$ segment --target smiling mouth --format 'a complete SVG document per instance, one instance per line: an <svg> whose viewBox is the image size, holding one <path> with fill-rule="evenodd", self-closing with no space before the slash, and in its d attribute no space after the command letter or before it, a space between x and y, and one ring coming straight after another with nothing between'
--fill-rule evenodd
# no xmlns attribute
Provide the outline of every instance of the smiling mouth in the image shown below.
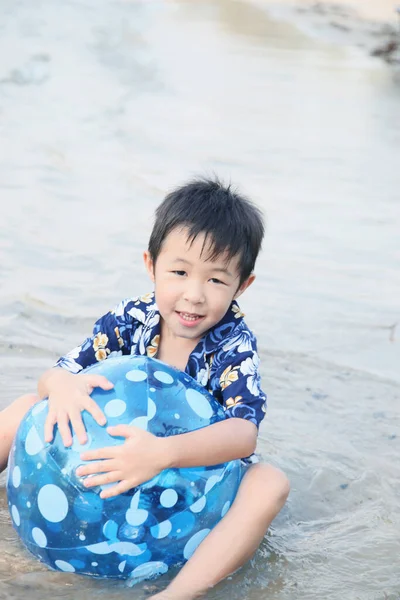
<svg viewBox="0 0 400 600"><path fill-rule="evenodd" d="M191 322L196 321L204 317L201 315L191 313L187 313L179 311L177 311L180 317L186 321Z"/></svg>

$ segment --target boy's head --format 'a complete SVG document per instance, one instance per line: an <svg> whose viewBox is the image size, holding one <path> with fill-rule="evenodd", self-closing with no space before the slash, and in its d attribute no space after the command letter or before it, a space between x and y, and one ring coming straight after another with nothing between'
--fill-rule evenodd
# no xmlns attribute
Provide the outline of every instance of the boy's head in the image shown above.
<svg viewBox="0 0 400 600"><path fill-rule="evenodd" d="M204 237L203 251L207 253L206 260L213 260L223 255L227 260L238 257L239 287L248 279L252 272L261 246L264 233L264 226L261 211L246 198L231 189L230 185L225 186L217 179L203 179L192 180L168 194L156 211L155 223L150 237L148 249L151 259L155 265L166 237L175 229L184 229L188 231L188 242L193 243L199 236Z"/></svg>

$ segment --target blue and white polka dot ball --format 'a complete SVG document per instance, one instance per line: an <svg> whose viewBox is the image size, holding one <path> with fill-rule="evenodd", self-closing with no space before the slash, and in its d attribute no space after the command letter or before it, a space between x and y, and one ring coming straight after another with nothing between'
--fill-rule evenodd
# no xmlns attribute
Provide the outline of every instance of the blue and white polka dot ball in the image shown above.
<svg viewBox="0 0 400 600"><path fill-rule="evenodd" d="M80 453L86 450L123 443L123 439L111 437L86 411L83 416L89 441L82 447L74 435L73 447L65 448L57 430L52 444L46 444L43 439L44 425L47 413L47 401L43 400L31 410L20 426L10 455L7 488L10 510L14 526L26 547L39 559L53 569L98 577L131 578L133 582L163 574L172 566L187 561L204 538L229 509L237 491L241 475L240 460L213 467L165 470L150 481L119 496L104 500L100 498L101 487L88 490L75 472L81 462ZM86 370L103 375L113 382L115 387L111 391L95 390L92 395L107 416L107 425L130 424L147 430L158 436L168 436L195 430L224 419L224 412L219 403L189 376L157 360L143 357L122 357L109 359Z"/></svg>

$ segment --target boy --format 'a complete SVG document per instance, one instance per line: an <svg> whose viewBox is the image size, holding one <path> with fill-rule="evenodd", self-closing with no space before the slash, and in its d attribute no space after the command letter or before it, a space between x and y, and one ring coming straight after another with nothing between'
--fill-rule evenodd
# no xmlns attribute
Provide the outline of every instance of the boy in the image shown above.
<svg viewBox="0 0 400 600"><path fill-rule="evenodd" d="M51 442L56 423L66 447L72 444L71 428L82 445L87 439L81 416L83 410L90 412L99 424L105 425L107 419L89 395L95 387L110 389L113 385L103 377L78 373L85 367L116 354L143 354L155 357L186 372L209 390L225 408L227 419L201 430L161 439L130 425L108 428L109 434L126 437L123 446L84 452L81 458L88 462L77 470L78 475L87 477L84 484L88 487L114 483L101 493L104 498L115 496L150 479L165 468L213 465L239 458L247 465L237 496L230 510L204 540L168 587L153 598L191 599L200 595L244 564L254 553L273 519L285 503L289 490L288 482L284 474L269 465L257 464L254 455L258 427L265 412L265 396L261 390L255 337L246 326L236 300L254 281L253 269L262 241L264 230L261 214L253 204L218 181L196 180L171 192L158 208L148 250L144 252L145 266L154 285L154 294L126 300L96 322L93 336L58 361L55 367L44 373L38 382L38 395L23 396L2 412L0 419L0 468L5 466L12 439L25 412L40 398L49 397L49 412L45 427L45 440Z"/></svg>

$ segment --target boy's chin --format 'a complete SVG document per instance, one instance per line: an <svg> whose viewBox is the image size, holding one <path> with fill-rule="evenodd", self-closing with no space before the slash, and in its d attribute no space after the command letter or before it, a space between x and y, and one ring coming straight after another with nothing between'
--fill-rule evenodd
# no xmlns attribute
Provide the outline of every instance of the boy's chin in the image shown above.
<svg viewBox="0 0 400 600"><path fill-rule="evenodd" d="M185 331L175 332L176 337L177 337L188 340L200 340L203 336L205 332L197 330L197 331L193 330L191 331Z"/></svg>
<svg viewBox="0 0 400 600"><path fill-rule="evenodd" d="M183 327L177 327L173 333L176 337L182 339L182 341L187 340L185 341L198 342L203 337L207 330L204 330L204 328L195 328L187 330Z"/></svg>

